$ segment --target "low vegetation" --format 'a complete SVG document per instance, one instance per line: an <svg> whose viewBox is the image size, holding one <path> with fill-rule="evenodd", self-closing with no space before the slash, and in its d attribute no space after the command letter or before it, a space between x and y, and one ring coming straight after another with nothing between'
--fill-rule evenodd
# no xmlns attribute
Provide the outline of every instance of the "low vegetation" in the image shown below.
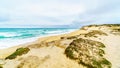
<svg viewBox="0 0 120 68"><path fill-rule="evenodd" d="M18 56L28 53L28 51L31 49L27 48L18 48L16 51L4 59L14 59Z"/></svg>
<svg viewBox="0 0 120 68"><path fill-rule="evenodd" d="M104 56L105 52L104 52L103 48L105 48L105 45L103 43L96 41L85 39L80 38L75 40L66 48L65 52L66 56L70 58L71 59L76 60L78 63L83 65L87 67L88 68L111 68L112 65L111 64L108 60L104 58Z"/></svg>
<svg viewBox="0 0 120 68"><path fill-rule="evenodd" d="M97 25L93 24L95 25L90 25L87 27L91 27L96 26L94 27L104 26L111 27L116 26L120 26L120 24L105 24Z"/></svg>
<svg viewBox="0 0 120 68"><path fill-rule="evenodd" d="M120 28L114 28L112 29L111 29L110 33L114 34L115 35L120 35Z"/></svg>
<svg viewBox="0 0 120 68"><path fill-rule="evenodd" d="M0 68L3 68L1 64L0 63Z"/></svg>
<svg viewBox="0 0 120 68"><path fill-rule="evenodd" d="M78 37L74 36L69 36L71 37L67 37L67 39L76 39Z"/></svg>
<svg viewBox="0 0 120 68"><path fill-rule="evenodd" d="M118 29L113 29L113 31L118 32L120 32L120 28Z"/></svg>
<svg viewBox="0 0 120 68"><path fill-rule="evenodd" d="M106 36L108 35L104 32L99 30L93 30L83 36L88 37L97 37L97 35L101 35Z"/></svg>
<svg viewBox="0 0 120 68"><path fill-rule="evenodd" d="M120 27L120 24L100 24L102 25L98 24L100 25L96 24L91 24L93 25L84 26L80 29L85 30L87 29L85 28L94 27Z"/></svg>

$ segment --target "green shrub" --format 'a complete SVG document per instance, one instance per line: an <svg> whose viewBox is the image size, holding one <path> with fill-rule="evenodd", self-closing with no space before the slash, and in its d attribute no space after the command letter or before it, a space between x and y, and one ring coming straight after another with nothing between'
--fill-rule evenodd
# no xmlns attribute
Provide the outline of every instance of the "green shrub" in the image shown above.
<svg viewBox="0 0 120 68"><path fill-rule="evenodd" d="M100 35L107 36L107 34L99 30L93 30L88 33L86 35L85 33L85 37L98 37L95 35Z"/></svg>
<svg viewBox="0 0 120 68"><path fill-rule="evenodd" d="M114 26L120 26L120 24L102 24L96 25L98 24L94 24L92 25L88 25L88 27L91 27L96 26L94 27L103 26L111 27Z"/></svg>
<svg viewBox="0 0 120 68"><path fill-rule="evenodd" d="M31 49L27 48L18 48L16 51L4 59L14 59L18 56L23 55L21 54L25 54Z"/></svg>
<svg viewBox="0 0 120 68"><path fill-rule="evenodd" d="M3 68L3 64L0 64L0 68Z"/></svg>
<svg viewBox="0 0 120 68"><path fill-rule="evenodd" d="M105 53L103 49L105 46L104 44L100 42L87 39L79 38L80 39L73 40L70 44L66 49L65 52L66 56L70 58L71 59L75 60L80 64L81 64L86 67L89 68L111 68L112 64L106 59L104 57Z"/></svg>
<svg viewBox="0 0 120 68"><path fill-rule="evenodd" d="M109 68L113 65L106 59L104 58L103 57L101 61L99 61L101 64L108 65L108 68Z"/></svg>
<svg viewBox="0 0 120 68"><path fill-rule="evenodd" d="M72 51L71 48L68 48L65 50L66 51L64 52L68 54L66 56L72 59L74 59L74 56Z"/></svg>
<svg viewBox="0 0 120 68"><path fill-rule="evenodd" d="M71 37L67 37L67 39L76 39L78 37L74 36L69 36Z"/></svg>
<svg viewBox="0 0 120 68"><path fill-rule="evenodd" d="M0 67L1 68L3 68L1 64Z"/></svg>

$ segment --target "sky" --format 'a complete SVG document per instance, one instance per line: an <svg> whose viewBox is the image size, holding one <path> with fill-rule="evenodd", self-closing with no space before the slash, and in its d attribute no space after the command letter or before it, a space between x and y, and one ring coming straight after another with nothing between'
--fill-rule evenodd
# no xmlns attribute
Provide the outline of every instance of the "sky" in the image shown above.
<svg viewBox="0 0 120 68"><path fill-rule="evenodd" d="M114 23L120 24L120 0L0 0L0 28L6 27L10 28L9 27L13 28L20 27L55 27L66 27L70 28L79 27L83 25L96 24L116 24Z"/></svg>

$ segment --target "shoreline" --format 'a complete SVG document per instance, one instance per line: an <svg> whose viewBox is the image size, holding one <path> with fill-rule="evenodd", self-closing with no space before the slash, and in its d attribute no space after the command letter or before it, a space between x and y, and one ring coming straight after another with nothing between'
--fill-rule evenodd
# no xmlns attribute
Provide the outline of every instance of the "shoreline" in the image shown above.
<svg viewBox="0 0 120 68"><path fill-rule="evenodd" d="M38 38L35 38L37 39L31 42L26 43L18 45L17 45L10 47L2 49L0 49L0 56L1 54L0 59L4 58L12 53L16 51L16 49L21 47L25 47L32 44L39 43L42 41L46 41L44 42L48 41L48 42L57 40L61 38L61 37L72 36L77 35L81 33L86 33L86 30L85 32L78 29L71 32L69 32L62 34L53 35L41 36L43 37L39 36ZM8 52L9 52L9 53L8 54Z"/></svg>
<svg viewBox="0 0 120 68"><path fill-rule="evenodd" d="M86 54L92 58L93 57L96 59L97 62L102 64L101 62L97 61L98 60L104 60L109 63L105 64L107 66L109 66L113 68L118 68L120 64L120 60L117 59L120 59L120 53L118 52L120 49L119 45L120 45L119 41L120 39L119 26L115 26L111 27L107 26L88 26L86 27L81 28L83 29L78 29L71 32L69 32L62 34L56 34L52 35L40 36L35 40L32 42L27 43L25 44L17 45L13 47L8 48L0 50L0 59L8 63L3 65L3 67L8 68L10 66L14 66L14 67L11 68L15 68L15 66L18 66L23 63L26 64L21 66L25 66L30 64L33 65L39 63L38 60L39 58L40 63L44 63L42 64L37 64L40 66L37 68L43 68L41 67L48 68L48 67L45 66L47 65L49 66L49 68L54 68L55 66L53 65L55 65L59 68L63 67L64 68L70 67L71 68L84 68L81 66L82 65L77 63L80 61L75 61L76 60L69 58L71 57L71 53L73 54L73 58L79 57L78 58L78 60L82 56L78 56L80 55L79 52L83 54L82 57L84 57L80 60L87 60L84 55L86 55ZM15 52L17 51L15 50L20 48L29 48L30 50L29 52L20 56L18 54L17 57L14 59L10 59L6 60L5 58L9 56ZM18 62L19 65L15 64L10 64L15 62ZM75 52L74 54L74 50L76 50L77 47L78 52ZM67 66L64 62L68 63L68 65ZM93 47L94 49L96 51L93 51ZM67 51L69 50L73 52L71 52ZM88 60L91 62L94 62L90 60ZM58 66L61 65L60 64L65 66ZM102 57L100 58L96 58L97 57ZM80 47L78 46L82 46L82 48ZM75 48L75 49L71 49L71 48ZM86 61L83 62L86 63ZM93 55L95 56L91 56L92 55ZM72 65L73 67L70 66ZM31 67L34 68L36 67ZM36 56L36 60L35 58ZM90 64L89 62L88 64ZM7 65L8 67L6 67ZM86 50L87 49L89 50ZM46 61L43 61L44 60ZM25 61L27 62L24 62ZM35 62L32 62L33 61ZM9 64L11 65L8 65ZM52 65L49 65L50 64ZM75 67L76 66L78 67Z"/></svg>
<svg viewBox="0 0 120 68"><path fill-rule="evenodd" d="M26 44L30 44L35 42L40 39L43 38L54 36L65 35L63 34L68 34L77 30L79 29L73 29L67 32L56 34L52 34L40 36L34 37L23 39L21 39L9 41L9 43L12 42L14 42L10 44L5 45L7 44L2 43L3 45L2 44L3 47L0 47L0 50L6 49L14 47L21 46ZM15 41L17 43L14 43ZM21 44L21 42L22 42L22 43ZM4 47L4 46L5 46L6 47Z"/></svg>

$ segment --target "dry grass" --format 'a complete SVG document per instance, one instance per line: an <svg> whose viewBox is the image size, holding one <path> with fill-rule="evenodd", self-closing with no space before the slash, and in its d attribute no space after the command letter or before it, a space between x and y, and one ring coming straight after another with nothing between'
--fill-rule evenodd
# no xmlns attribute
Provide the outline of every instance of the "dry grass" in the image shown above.
<svg viewBox="0 0 120 68"><path fill-rule="evenodd" d="M110 32L111 33L115 35L120 35L120 28L112 28Z"/></svg>
<svg viewBox="0 0 120 68"><path fill-rule="evenodd" d="M51 57L49 55L42 58L38 57L39 56L35 56L29 55L31 56L26 57L21 60L21 63L16 67L19 68L27 68L25 67L30 68L39 68L39 65L43 63L49 59Z"/></svg>

